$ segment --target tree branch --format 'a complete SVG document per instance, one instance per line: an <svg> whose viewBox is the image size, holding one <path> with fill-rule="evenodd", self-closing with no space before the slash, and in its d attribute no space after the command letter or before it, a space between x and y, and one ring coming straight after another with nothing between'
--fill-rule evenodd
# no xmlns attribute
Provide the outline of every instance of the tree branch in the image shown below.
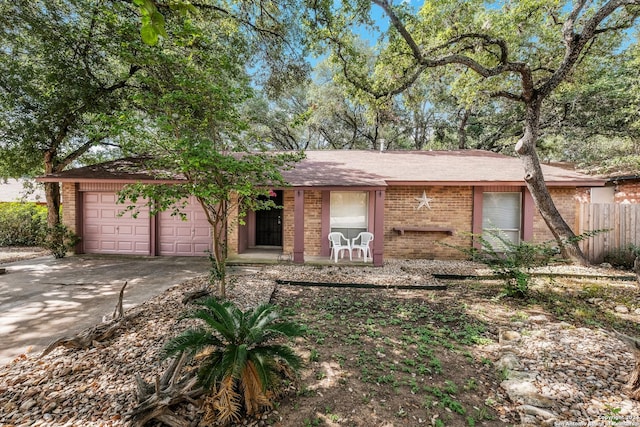
<svg viewBox="0 0 640 427"><path fill-rule="evenodd" d="M563 36L565 44L565 54L563 60L558 68L552 76L539 88L538 92L541 97L545 97L549 94L563 81L573 68L586 44L597 35L598 27L603 21L621 7L628 5L640 5L640 0L611 0L606 3L589 18L585 23L581 34L574 33L575 22L587 1L581 0L576 3L566 22L563 24ZM635 14L628 23L630 27L637 18Z"/></svg>
<svg viewBox="0 0 640 427"><path fill-rule="evenodd" d="M90 139L75 150L67 155L63 158L58 161L54 172L58 172L61 171L70 164L84 154L89 151L89 149L96 145L106 137L104 135L99 137L95 137Z"/></svg>

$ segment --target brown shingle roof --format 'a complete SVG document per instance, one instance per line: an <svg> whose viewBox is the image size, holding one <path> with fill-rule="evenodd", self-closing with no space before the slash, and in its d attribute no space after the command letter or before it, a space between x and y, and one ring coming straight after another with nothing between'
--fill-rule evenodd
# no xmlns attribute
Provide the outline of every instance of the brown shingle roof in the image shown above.
<svg viewBox="0 0 640 427"><path fill-rule="evenodd" d="M284 172L285 180L295 187L384 187L388 185L493 185L523 185L524 168L520 159L482 150L436 151L406 151L320 150L306 152L306 158L292 170ZM162 181L158 176L145 171L143 165L144 159L129 158L70 170L40 178L41 181L67 181L158 182ZM604 185L604 180L588 176L574 171L547 165L542 165L547 185L592 186Z"/></svg>
<svg viewBox="0 0 640 427"><path fill-rule="evenodd" d="M116 160L63 171L58 173L49 174L43 177L38 178L38 181L42 181L91 182L95 181L106 182L153 182L176 181L184 181L179 177L168 180L166 174L154 174L145 167L145 162L149 160L147 157L130 157Z"/></svg>
<svg viewBox="0 0 640 427"><path fill-rule="evenodd" d="M324 186L354 186L406 184L458 184L462 183L475 184L524 184L524 169L520 159L482 150L432 151L396 151L324 150L324 151L306 151L307 158L293 170L285 173L287 180L295 186L311 187ZM602 185L603 181L577 172L547 165L542 165L545 181L550 185Z"/></svg>

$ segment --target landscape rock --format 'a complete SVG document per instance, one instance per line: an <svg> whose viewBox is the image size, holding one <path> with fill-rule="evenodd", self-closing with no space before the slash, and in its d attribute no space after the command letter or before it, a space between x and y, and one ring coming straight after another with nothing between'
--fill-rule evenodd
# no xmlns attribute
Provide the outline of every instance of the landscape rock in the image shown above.
<svg viewBox="0 0 640 427"><path fill-rule="evenodd" d="M548 317L545 315L533 315L535 316L530 316L528 320L533 323L545 323L549 321Z"/></svg>
<svg viewBox="0 0 640 427"><path fill-rule="evenodd" d="M514 370L520 366L520 363L518 359L514 354L510 353L506 353L497 361L495 365L497 370L507 370L511 371Z"/></svg>
<svg viewBox="0 0 640 427"><path fill-rule="evenodd" d="M517 403L521 402L527 405L529 405L548 408L553 406L553 400L540 394L535 386L531 382L518 379L503 380L500 385L506 392L512 402Z"/></svg>
<svg viewBox="0 0 640 427"><path fill-rule="evenodd" d="M557 418L557 415L547 410L530 405L521 405L518 409L523 412L527 414L535 416L542 420L549 420Z"/></svg>
<svg viewBox="0 0 640 427"><path fill-rule="evenodd" d="M515 331L507 330L505 331L501 331L499 338L501 344L504 343L518 341L521 339L521 334Z"/></svg>
<svg viewBox="0 0 640 427"><path fill-rule="evenodd" d="M163 366L158 357L159 350L168 337L175 336L188 326L188 321L176 322L176 314L185 311L181 299L185 292L203 287L208 277L203 276L172 288L152 300L127 311L132 317L119 336L100 349L78 350L57 349L41 359L31 354L22 356L0 368L0 425L51 426L126 426L126 414L135 404L133 375L137 373L146 381L150 381L162 371ZM499 397L494 407L507 426L520 419L536 426L557 424L550 415L561 421L597 419L618 408L621 416L640 416L640 404L625 396L625 385L634 366L634 358L623 343L610 333L596 327L578 327L579 323L559 322L551 314L541 315L538 308L532 314L515 324L512 319L517 310L504 309L504 320L496 318L495 313L476 311L472 313L489 326L486 336L492 337L493 343L471 348L475 356L482 356L494 361L494 369L502 359L509 372L507 380L493 388ZM366 278L367 282L389 286L395 283L439 283L424 271L448 274L461 272L474 273L485 266L463 262L448 263L422 260L407 262L387 262L384 268L335 266L319 268L310 266L276 265L256 268L240 281L229 285L229 297L245 308L270 301L276 287L274 278L316 281L353 282L355 277ZM506 366L507 361L518 362L510 368ZM607 303L601 299L591 304ZM404 425L401 420L392 425ZM506 401L505 393L513 402ZM497 344L501 337L504 345Z"/></svg>

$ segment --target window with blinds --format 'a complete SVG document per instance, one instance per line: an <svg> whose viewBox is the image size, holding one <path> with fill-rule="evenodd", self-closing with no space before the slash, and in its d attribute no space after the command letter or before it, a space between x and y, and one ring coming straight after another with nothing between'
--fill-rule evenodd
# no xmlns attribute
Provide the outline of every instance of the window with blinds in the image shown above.
<svg viewBox="0 0 640 427"><path fill-rule="evenodd" d="M346 238L351 239L357 236L359 232L367 231L368 225L368 192L363 192L353 191L349 192L333 191L330 196L330 226L332 232L341 232Z"/></svg>
<svg viewBox="0 0 640 427"><path fill-rule="evenodd" d="M522 194L519 192L483 192L483 199L482 226L483 234L483 238L489 242L495 250L499 250L504 249L504 244L495 236L496 232L503 239L518 244L520 243L522 216Z"/></svg>

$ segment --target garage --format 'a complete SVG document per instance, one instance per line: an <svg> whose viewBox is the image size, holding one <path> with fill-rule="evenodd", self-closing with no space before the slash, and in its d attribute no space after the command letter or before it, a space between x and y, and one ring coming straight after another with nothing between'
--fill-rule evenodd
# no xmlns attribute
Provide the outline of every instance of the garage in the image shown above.
<svg viewBox="0 0 640 427"><path fill-rule="evenodd" d="M83 215L82 240L83 249L85 253L151 255L151 225L148 207L142 208L135 219L129 211L121 216L117 215L124 210L125 206L117 203L117 195L113 192L83 192Z"/></svg>
<svg viewBox="0 0 640 427"><path fill-rule="evenodd" d="M171 215L171 211L161 212L158 216L158 254L166 256L170 255L175 256L206 256L208 251L212 250L212 240L210 224L207 220L204 210L194 197L190 197L186 206L181 211L184 217L177 215Z"/></svg>

